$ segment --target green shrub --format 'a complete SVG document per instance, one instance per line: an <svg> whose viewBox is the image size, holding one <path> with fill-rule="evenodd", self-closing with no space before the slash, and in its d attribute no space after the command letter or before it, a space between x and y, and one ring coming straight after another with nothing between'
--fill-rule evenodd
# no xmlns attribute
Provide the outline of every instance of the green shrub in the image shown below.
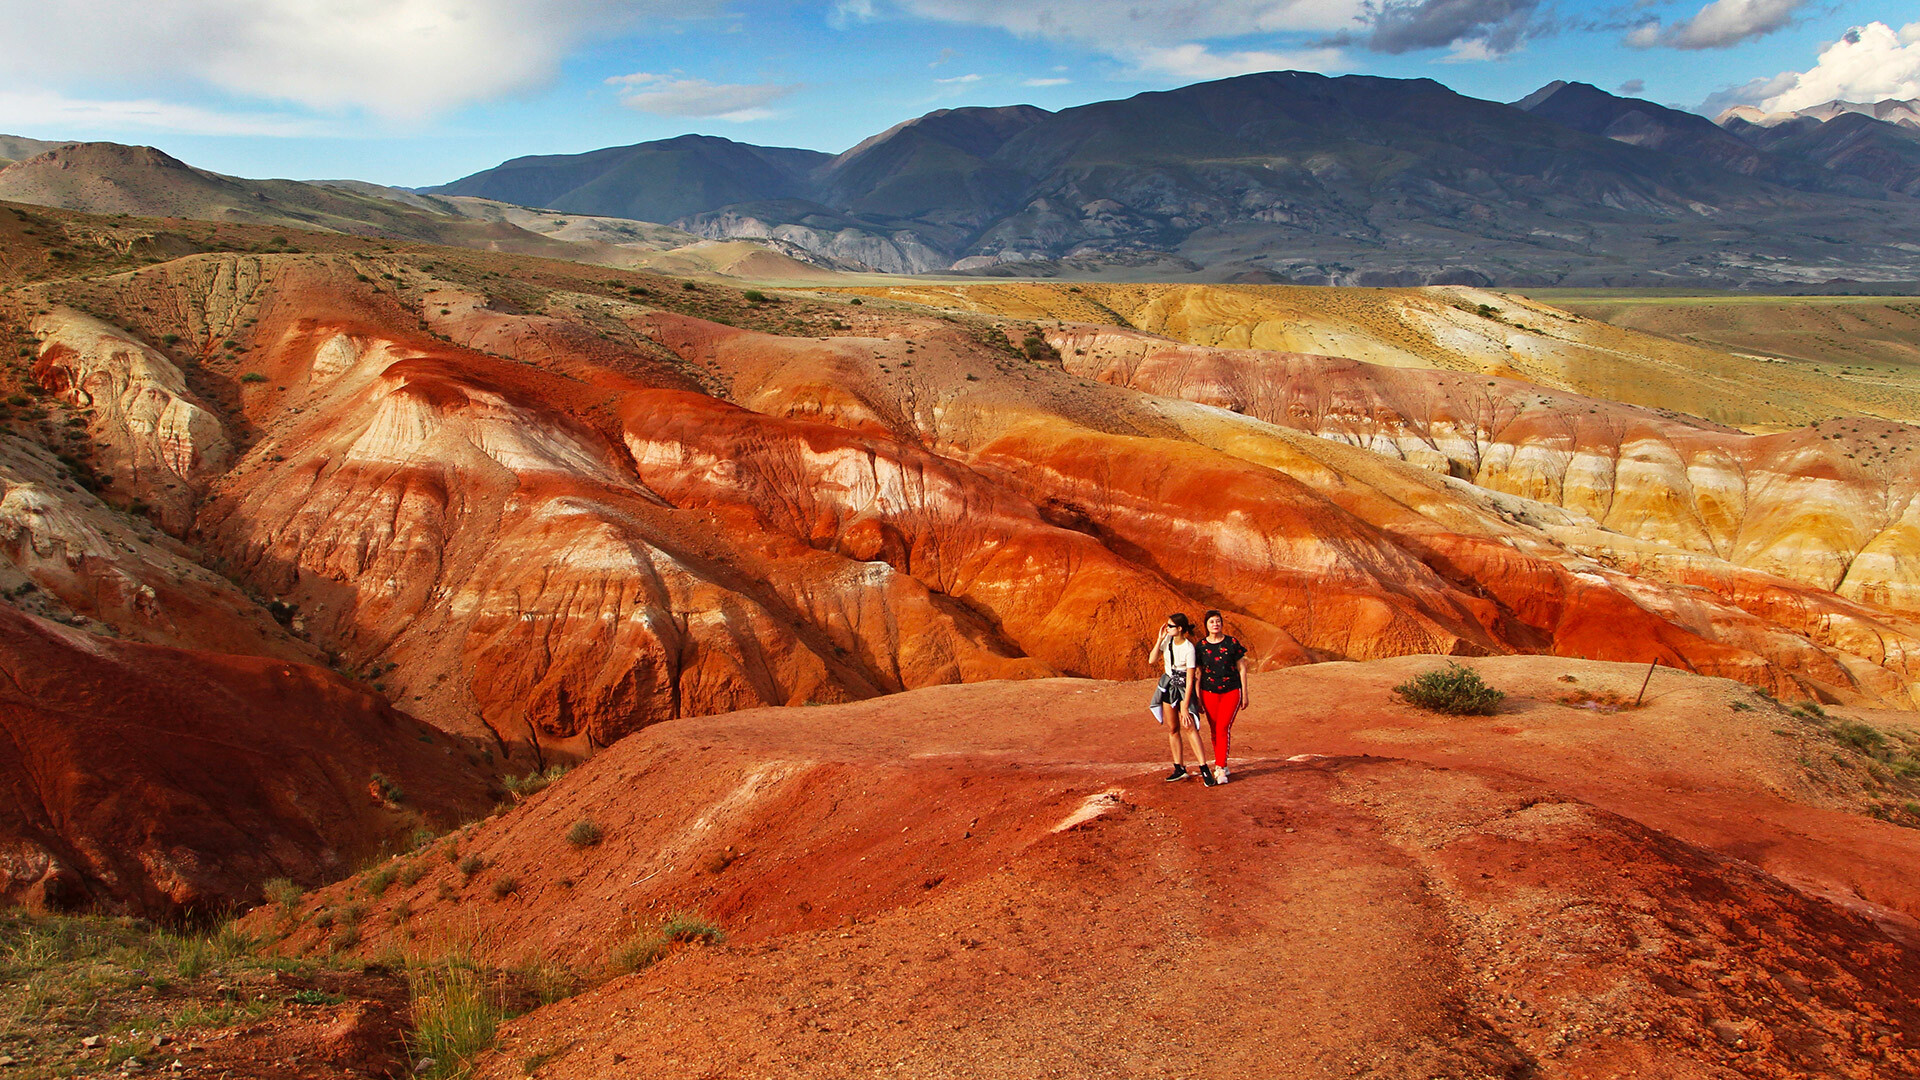
<svg viewBox="0 0 1920 1080"><path fill-rule="evenodd" d="M1864 723L1854 720L1842 720L1831 725L1830 732L1837 740L1862 752L1871 754L1881 749L1887 741L1886 736L1878 730Z"/></svg>
<svg viewBox="0 0 1920 1080"><path fill-rule="evenodd" d="M604 832L600 826L590 819L581 819L572 826L566 836L567 841L576 848L585 848L598 845L604 838Z"/></svg>
<svg viewBox="0 0 1920 1080"><path fill-rule="evenodd" d="M1410 703L1421 708L1450 715L1492 715L1506 695L1501 691L1487 686L1476 670L1450 661L1446 668L1425 672L1394 688L1394 692Z"/></svg>
<svg viewBox="0 0 1920 1080"><path fill-rule="evenodd" d="M417 883L427 872L426 866L418 862L404 864L398 872L398 879L404 886L411 886Z"/></svg>
<svg viewBox="0 0 1920 1080"><path fill-rule="evenodd" d="M697 915L688 913L674 913L661 923L659 930L660 935L671 941L719 944L726 940L726 933L711 922Z"/></svg>
<svg viewBox="0 0 1920 1080"><path fill-rule="evenodd" d="M471 878L486 866L483 858L476 854L471 854L458 861L457 868L464 877Z"/></svg>
<svg viewBox="0 0 1920 1080"><path fill-rule="evenodd" d="M536 771L520 776L511 776L504 778L502 782L513 795L523 799L542 790L565 775L568 770L566 766L555 764L549 766L543 771Z"/></svg>
<svg viewBox="0 0 1920 1080"><path fill-rule="evenodd" d="M322 1006L342 1004L346 997L342 994L330 993L317 989L302 989L294 993L290 999L293 1003L305 1005L318 1005Z"/></svg>
<svg viewBox="0 0 1920 1080"><path fill-rule="evenodd" d="M758 304L772 302L771 298L762 291L754 289L744 290L743 296L748 302Z"/></svg>
<svg viewBox="0 0 1920 1080"><path fill-rule="evenodd" d="M405 799L405 794L402 788L395 782L380 772L374 772L369 780L379 792L382 798L392 803L402 803Z"/></svg>
<svg viewBox="0 0 1920 1080"><path fill-rule="evenodd" d="M263 886L263 892L267 900L289 911L297 909L304 891L288 878L275 878L267 881Z"/></svg>
<svg viewBox="0 0 1920 1080"><path fill-rule="evenodd" d="M258 372L246 372L239 377L239 381L243 383L263 383L267 381L267 376Z"/></svg>
<svg viewBox="0 0 1920 1080"><path fill-rule="evenodd" d="M363 882L366 892L373 897L381 896L395 881L399 873L399 867L390 861L368 873Z"/></svg>

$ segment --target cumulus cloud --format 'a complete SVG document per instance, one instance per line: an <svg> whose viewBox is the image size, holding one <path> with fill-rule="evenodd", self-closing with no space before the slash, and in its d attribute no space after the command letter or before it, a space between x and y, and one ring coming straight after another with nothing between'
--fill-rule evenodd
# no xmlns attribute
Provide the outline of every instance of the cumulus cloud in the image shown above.
<svg viewBox="0 0 1920 1080"><path fill-rule="evenodd" d="M1539 0L1387 0L1368 4L1363 20L1373 27L1363 42L1372 51L1395 54L1435 48L1451 48L1458 59L1485 59L1506 55L1547 27L1536 19Z"/></svg>
<svg viewBox="0 0 1920 1080"><path fill-rule="evenodd" d="M1708 98L1699 110L1711 117L1735 105L1753 105L1767 112L1795 111L1837 100L1866 102L1920 98L1920 21L1896 30L1884 23L1876 22L1854 28L1822 49L1814 66L1805 72L1787 72L1726 89Z"/></svg>
<svg viewBox="0 0 1920 1080"><path fill-rule="evenodd" d="M1625 40L1628 45L1640 48L1660 46L1688 50L1727 48L1777 31L1792 23L1796 14L1809 0L1715 0L1699 10L1693 17L1670 24L1662 24L1658 19L1643 23L1630 31Z"/></svg>
<svg viewBox="0 0 1920 1080"><path fill-rule="evenodd" d="M716 118L736 122L758 121L774 114L764 107L788 96L799 88L795 85L755 84L717 84L702 80L650 73L635 73L608 79L608 83L624 87L621 100L625 106L656 115L687 118Z"/></svg>
<svg viewBox="0 0 1920 1080"><path fill-rule="evenodd" d="M22 89L47 89L77 77L171 95L185 88L210 87L251 98L279 100L319 109L361 109L390 118L416 118L538 85L552 76L561 58L588 33L624 28L645 17L697 16L717 12L720 0L333 0L325 4L304 0L0 0L0 22L15 43L0 79Z"/></svg>

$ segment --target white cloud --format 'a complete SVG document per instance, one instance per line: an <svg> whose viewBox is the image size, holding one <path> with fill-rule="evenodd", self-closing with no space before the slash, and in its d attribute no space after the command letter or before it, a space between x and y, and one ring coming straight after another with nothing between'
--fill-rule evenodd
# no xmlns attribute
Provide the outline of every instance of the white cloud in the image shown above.
<svg viewBox="0 0 1920 1080"><path fill-rule="evenodd" d="M1699 107L1702 113L1713 117L1735 105L1753 105L1766 112L1786 112L1813 107L1836 99L1861 102L1920 98L1920 21L1897 31L1885 23L1876 22L1850 29L1845 35L1823 47L1814 66L1805 72L1783 72L1770 78L1755 79L1712 95Z"/></svg>
<svg viewBox="0 0 1920 1080"><path fill-rule="evenodd" d="M141 130L196 135L247 136L313 136L338 133L305 118L256 113L227 113L151 99L123 100L91 100L74 98L52 91L0 91L0 119L10 131L50 130L62 137L72 134Z"/></svg>
<svg viewBox="0 0 1920 1080"><path fill-rule="evenodd" d="M29 0L0 0L0 23L14 42L0 79L20 89L47 89L80 79L173 96L184 89L212 87L250 98L281 100L319 109L362 109L388 118L413 119L538 85L552 76L564 54L587 34L627 28L639 19L707 15L719 10L719 0L329 0Z"/></svg>
<svg viewBox="0 0 1920 1080"><path fill-rule="evenodd" d="M1804 73L1793 73L1792 84L1759 104L1769 112L1792 111L1836 100L1867 101L1920 98L1920 22L1911 23L1897 32L1885 23L1877 22L1855 28L1823 49L1814 67Z"/></svg>
<svg viewBox="0 0 1920 1080"><path fill-rule="evenodd" d="M1726 48L1770 34L1787 26L1807 0L1712 0L1689 19L1666 25L1654 20L1636 27L1624 38L1627 45L1638 48L1661 46L1690 50Z"/></svg>
<svg viewBox="0 0 1920 1080"><path fill-rule="evenodd" d="M1131 50L1129 58L1141 69L1192 79L1218 79L1256 72L1293 69L1322 70L1340 65L1345 57L1340 49L1324 49L1282 53L1265 51L1213 52L1203 44L1188 43L1167 47L1150 47Z"/></svg>
<svg viewBox="0 0 1920 1080"><path fill-rule="evenodd" d="M983 77L975 72L963 75L936 79L935 81L942 84L969 84L982 81Z"/></svg>
<svg viewBox="0 0 1920 1080"><path fill-rule="evenodd" d="M1026 37L1075 40L1098 47L1155 45L1240 37L1260 33L1340 30L1352 27L1368 7L1363 0L894 0L896 6L914 15L951 22L998 27ZM858 0L869 14L872 10L871 0Z"/></svg>
<svg viewBox="0 0 1920 1080"><path fill-rule="evenodd" d="M734 122L745 122L767 118L775 114L764 107L788 96L798 89L798 85L756 84L716 84L700 79L686 79L664 74L636 73L607 79L608 83L625 87L620 100L629 107L657 115L690 118L717 118Z"/></svg>
<svg viewBox="0 0 1920 1080"><path fill-rule="evenodd" d="M1071 84L1072 80L1065 78L1031 78L1023 81L1021 85L1027 87L1048 87Z"/></svg>

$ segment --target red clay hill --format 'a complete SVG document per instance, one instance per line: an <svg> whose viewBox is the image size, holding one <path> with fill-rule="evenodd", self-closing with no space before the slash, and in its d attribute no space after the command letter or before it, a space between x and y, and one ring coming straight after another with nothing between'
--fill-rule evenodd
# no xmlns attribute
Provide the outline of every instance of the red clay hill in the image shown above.
<svg viewBox="0 0 1920 1080"><path fill-rule="evenodd" d="M460 253L194 255L114 278L28 287L37 381L71 417L117 506L130 502L284 614L296 641L247 644L252 652L307 648L382 677L397 702L447 731L581 754L661 719L757 706L841 702L943 683L1059 675L1130 678L1142 670L1148 634L1168 610L1225 609L1264 667L1418 653L1548 653L1667 664L1744 681L1790 698L1910 708L1920 634L1910 612L1904 486L1870 486L1818 433L1781 438L1775 451L1715 425L1496 380L1470 389L1448 375L1331 361L1325 377L1289 374L1305 362L1247 353L1182 362L1240 365L1279 389L1231 401L1136 364L1125 379L1106 366L1121 332L1067 348L1066 364L1018 346L1020 327L874 302L747 298L724 287ZM1343 417L1358 410L1399 432L1381 403L1431 403L1428 429L1355 441L1267 409L1290 379L1326 387ZM1850 569L1786 556L1814 517L1830 531L1878 529L1830 546ZM1909 460L1915 432L1885 424L1885 469ZM1531 419L1482 436L1486 418L1574 416L1575 430ZM1877 499L1891 508L1877 527L1847 508ZM1734 507L1712 495L1729 475L1747 484ZM1457 469L1450 454L1481 453L1481 472ZM1428 438L1431 462L1403 445Z"/></svg>
<svg viewBox="0 0 1920 1080"><path fill-rule="evenodd" d="M173 649L99 637L0 606L0 852L0 900L55 910L89 907L162 918L204 917L259 902L262 882L281 876L307 886L334 879L385 849L406 847L415 829L440 830L485 811L490 784L470 746L394 710L387 702L323 669L291 662Z"/></svg>
<svg viewBox="0 0 1920 1080"><path fill-rule="evenodd" d="M688 1076L1542 1077L1896 1077L1920 1071L1920 828L1882 806L1905 790L1838 735L1872 725L1905 755L1920 741L1899 715L1794 713L1736 682L1658 670L1642 710L1603 704L1635 695L1645 667L1511 656L1471 662L1510 697L1494 717L1444 718L1396 702L1389 688L1438 662L1433 657L1318 665L1256 676L1227 787L1162 783L1161 741L1141 706L1149 686L1064 679L930 688L863 703L670 720L627 738L513 810L382 868L383 890L346 882L251 922L296 951L335 949L336 912L354 907L360 954L461 952L493 966L561 962L600 985L512 1022L476 1075L557 1079ZM722 944L676 944L633 975L634 948L673 914L707 921L728 935Z"/></svg>

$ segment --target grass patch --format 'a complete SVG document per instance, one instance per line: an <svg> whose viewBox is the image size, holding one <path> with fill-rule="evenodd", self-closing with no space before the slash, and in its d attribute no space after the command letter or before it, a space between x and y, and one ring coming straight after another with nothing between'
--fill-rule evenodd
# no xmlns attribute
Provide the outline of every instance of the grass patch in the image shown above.
<svg viewBox="0 0 1920 1080"><path fill-rule="evenodd" d="M1425 672L1394 688L1394 692L1411 704L1424 709L1450 715L1492 715L1506 695L1503 691L1487 686L1477 671L1455 662L1449 662L1446 668Z"/></svg>
<svg viewBox="0 0 1920 1080"><path fill-rule="evenodd" d="M596 823L590 819L581 819L572 826L566 835L566 839L573 847L582 849L600 844L604 838L604 830Z"/></svg>
<svg viewBox="0 0 1920 1080"><path fill-rule="evenodd" d="M566 766L556 764L549 766L544 770L531 772L520 776L510 776L503 779L502 784L518 799L523 799L542 790L565 775L568 770Z"/></svg>
<svg viewBox="0 0 1920 1080"><path fill-rule="evenodd" d="M443 1080L470 1075L474 1060L491 1045L500 1024L510 1016L509 1007L489 986L486 977L466 957L452 956L408 966L408 978L414 1029L408 1041L413 1060L432 1059L435 1065L418 1075L429 1080Z"/></svg>
<svg viewBox="0 0 1920 1080"><path fill-rule="evenodd" d="M387 891L399 876L401 867L389 862L368 873L363 882L365 889L370 896L379 897Z"/></svg>
<svg viewBox="0 0 1920 1080"><path fill-rule="evenodd" d="M516 877L509 876L503 876L495 879L490 889L496 899L504 899L518 892L520 887Z"/></svg>
<svg viewBox="0 0 1920 1080"><path fill-rule="evenodd" d="M263 890L266 899L289 912L296 910L304 893L296 883L286 878L274 878L264 883Z"/></svg>
<svg viewBox="0 0 1920 1080"><path fill-rule="evenodd" d="M476 854L471 854L459 860L456 867L463 876L470 879L486 867L485 859Z"/></svg>
<svg viewBox="0 0 1920 1080"><path fill-rule="evenodd" d="M711 921L693 913L673 913L656 926L640 930L623 941L609 956L609 967L620 974L640 971L665 958L679 944L719 944L726 940L726 933Z"/></svg>
<svg viewBox="0 0 1920 1080"><path fill-rule="evenodd" d="M171 1061L170 1052L152 1047L152 1035L162 1032L179 1039L201 1030L258 1020L283 1007L277 972L309 975L326 966L322 962L260 955L257 941L229 924L194 930L167 929L142 920L96 916L38 916L16 909L0 910L0 1051L27 1065L21 1077L98 1075L102 1067L140 1057L149 1068ZM83 1049L81 1039L97 1035L104 1039L101 1048Z"/></svg>

